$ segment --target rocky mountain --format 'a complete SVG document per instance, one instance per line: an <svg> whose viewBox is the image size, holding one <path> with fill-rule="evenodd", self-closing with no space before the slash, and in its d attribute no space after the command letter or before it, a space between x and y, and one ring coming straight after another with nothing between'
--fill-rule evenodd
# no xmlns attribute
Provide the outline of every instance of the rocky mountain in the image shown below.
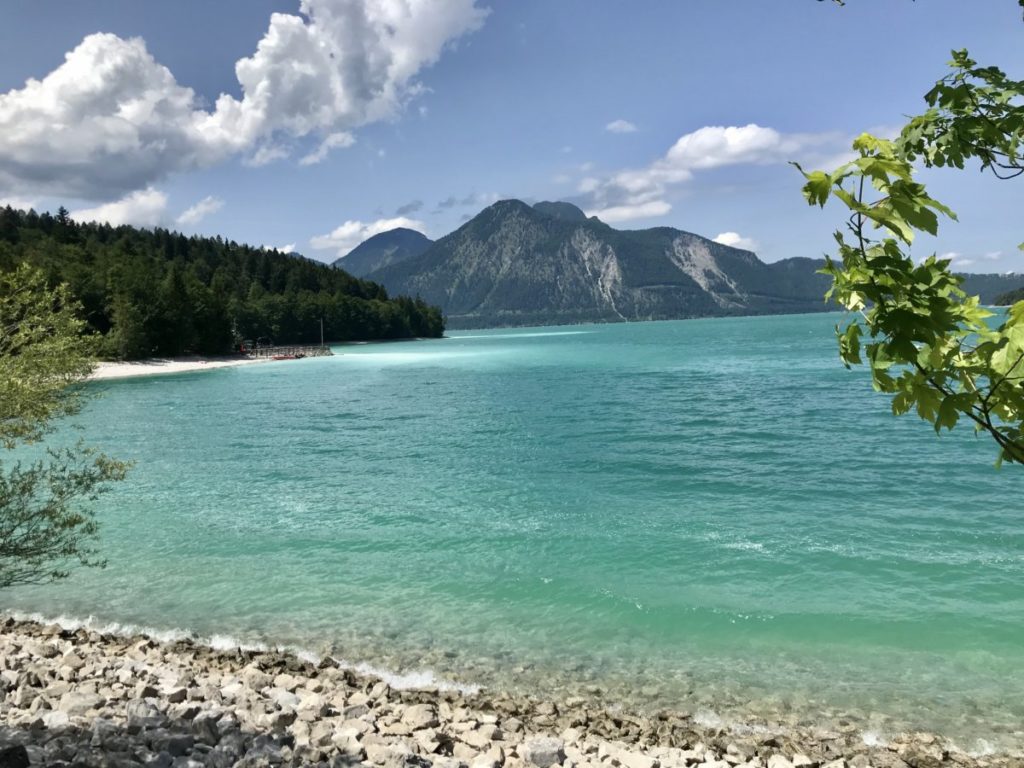
<svg viewBox="0 0 1024 768"><path fill-rule="evenodd" d="M433 241L417 231L406 228L396 228L368 238L345 256L333 261L333 266L343 269L356 277L362 277L374 271L390 265L399 263L419 255L429 248Z"/></svg>
<svg viewBox="0 0 1024 768"><path fill-rule="evenodd" d="M765 265L753 253L722 245L700 236L670 228L618 231L567 203L540 203L532 207L514 199L495 203L418 256L373 272L370 278L393 290L420 296L443 307L451 327L661 319L715 315L814 311L823 309L824 276L815 275L809 259Z"/></svg>
<svg viewBox="0 0 1024 768"><path fill-rule="evenodd" d="M497 202L417 256L391 264L369 274L367 278L383 284L389 292L417 296L443 308L451 328L666 319L712 316L812 312L835 309L822 300L830 278L816 273L824 261L797 257L766 265L752 252L723 245L698 235L667 227L639 230L617 230L568 203L538 203L532 207L516 199ZM972 276L983 299L989 302L1001 290L1017 286L996 276Z"/></svg>

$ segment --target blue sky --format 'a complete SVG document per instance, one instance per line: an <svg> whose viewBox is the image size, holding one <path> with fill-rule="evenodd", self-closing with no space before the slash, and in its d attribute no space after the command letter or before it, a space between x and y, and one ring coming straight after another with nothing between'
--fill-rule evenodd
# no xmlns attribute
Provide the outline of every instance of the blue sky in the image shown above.
<svg viewBox="0 0 1024 768"><path fill-rule="evenodd" d="M568 199L622 229L669 225L754 248L767 262L791 256L819 256L829 248L841 211L808 209L799 195L800 178L785 160L832 165L862 129L889 130L922 108L921 96L944 71L950 48L967 46L976 58L1024 79L1024 22L1014 0L849 0L844 8L811 0L649 0L437 0L241 0L153 2L37 0L5 5L0 26L0 200L53 210L62 203L81 217L162 226L294 250L328 262L372 232L403 222L438 238L497 198ZM934 195L954 207L961 219L915 245L915 255L954 253L956 266L969 271L1024 271L1023 181L1000 182L971 170L922 173Z"/></svg>

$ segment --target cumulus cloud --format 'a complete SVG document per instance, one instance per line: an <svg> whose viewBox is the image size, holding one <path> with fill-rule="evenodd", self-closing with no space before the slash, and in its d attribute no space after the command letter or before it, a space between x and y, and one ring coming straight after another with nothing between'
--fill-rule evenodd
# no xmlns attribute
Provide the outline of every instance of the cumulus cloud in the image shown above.
<svg viewBox="0 0 1024 768"><path fill-rule="evenodd" d="M115 202L105 204L92 208L75 210L70 213L71 218L80 222L97 222L109 224L113 226L130 225L145 227L156 226L162 222L167 205L167 198L164 193L151 188L134 192Z"/></svg>
<svg viewBox="0 0 1024 768"><path fill-rule="evenodd" d="M211 165L237 154L252 153L250 163L259 164L282 158L288 141L319 141L307 159L343 145L349 130L395 115L409 97L422 90L415 77L439 58L448 43L480 27L486 14L473 0L428 0L417 2L386 0L300 0L300 15L274 13L253 55L235 63L241 98L221 93L210 110L149 53L143 40L102 33L87 36L51 74L0 95L0 194L37 195L107 200L145 189L171 173Z"/></svg>
<svg viewBox="0 0 1024 768"><path fill-rule="evenodd" d="M207 196L186 210L178 216L176 223L181 226L194 226L207 216L216 212L223 208L224 204L224 200L211 196Z"/></svg>
<svg viewBox="0 0 1024 768"><path fill-rule="evenodd" d="M806 161L809 153L830 152L843 138L835 134L783 134L771 128L750 124L745 126L709 126L681 136L663 156L643 168L622 170L605 178L586 177L578 183L578 192L589 197L590 213L608 221L664 215L672 208L666 197L671 187L691 180L695 172L742 164L764 165L802 159Z"/></svg>
<svg viewBox="0 0 1024 768"><path fill-rule="evenodd" d="M269 251L277 251L286 254L294 253L296 246L294 242L280 246L274 246L266 245L262 246L263 249Z"/></svg>
<svg viewBox="0 0 1024 768"><path fill-rule="evenodd" d="M586 210L586 216L596 216L606 223L616 223L636 219L657 217L667 214L671 209L671 205L664 201L654 200L647 202L634 204L614 205L595 210Z"/></svg>
<svg viewBox="0 0 1024 768"><path fill-rule="evenodd" d="M629 121L622 119L618 119L609 123L605 126L605 130L609 132L621 134L635 132L638 130L636 125Z"/></svg>
<svg viewBox="0 0 1024 768"><path fill-rule="evenodd" d="M423 222L401 216L396 218L381 219L371 222L364 222L356 220L348 220L328 234L313 237L310 242L311 247L317 250L334 250L337 257L345 256L355 247L370 237L392 229L402 227L424 232L425 226Z"/></svg>
<svg viewBox="0 0 1024 768"><path fill-rule="evenodd" d="M727 246L750 251L756 251L759 247L757 241L752 238L742 236L738 233L730 231L720 233L713 238L713 241Z"/></svg>

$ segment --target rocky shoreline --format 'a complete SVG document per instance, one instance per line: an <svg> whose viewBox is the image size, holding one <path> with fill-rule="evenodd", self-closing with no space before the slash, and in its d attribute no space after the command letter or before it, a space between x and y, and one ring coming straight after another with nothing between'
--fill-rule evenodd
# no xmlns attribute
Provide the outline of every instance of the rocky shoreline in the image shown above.
<svg viewBox="0 0 1024 768"><path fill-rule="evenodd" d="M602 709L578 697L555 702L496 692L467 693L439 689L396 690L377 678L358 674L328 658L316 663L282 651L219 650L189 641L162 643L144 635L123 636L8 619L0 620L0 766L215 766L381 766L385 768L829 768L1022 768L1024 754L972 757L940 737L927 733L905 734L888 743L867 745L855 724L838 722L834 731L752 727L714 728L700 725L687 713L672 712L638 715Z"/></svg>

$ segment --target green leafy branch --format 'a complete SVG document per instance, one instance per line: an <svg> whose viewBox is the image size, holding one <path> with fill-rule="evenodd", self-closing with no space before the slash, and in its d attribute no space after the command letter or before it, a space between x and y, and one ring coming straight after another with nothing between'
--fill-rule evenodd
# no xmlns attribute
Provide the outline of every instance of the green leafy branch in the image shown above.
<svg viewBox="0 0 1024 768"><path fill-rule="evenodd" d="M1024 82L1011 80L995 67L979 68L963 50L953 54L952 71L925 96L930 110L912 119L894 142L863 133L852 144L858 157L834 171L804 171L804 196L809 204L822 207L835 198L850 211L846 229L835 232L839 258L828 257L823 272L834 280L827 296L858 316L836 328L840 356L845 365L868 363L875 389L892 395L892 412L898 415L914 410L939 432L966 418L996 441L1000 449L998 461L1024 463L1024 301L1014 305L997 329L987 325L993 314L961 289L961 278L951 273L948 261L932 256L917 265L904 250L920 231L936 235L940 216L956 220L952 210L929 196L924 186L913 179L913 163L919 159L926 165L962 167L973 158L1004 179L1021 173L1021 143L1024 138Z"/></svg>

